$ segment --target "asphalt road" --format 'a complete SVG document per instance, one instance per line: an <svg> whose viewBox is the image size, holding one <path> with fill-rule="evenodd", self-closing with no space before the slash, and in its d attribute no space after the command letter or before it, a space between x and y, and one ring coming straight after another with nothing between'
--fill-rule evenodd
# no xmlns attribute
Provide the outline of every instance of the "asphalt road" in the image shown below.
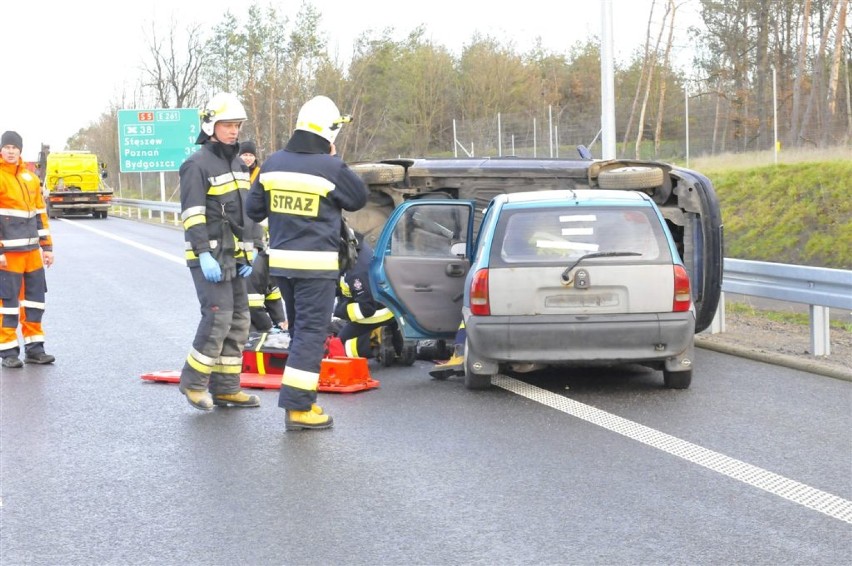
<svg viewBox="0 0 852 566"><path fill-rule="evenodd" d="M660 373L633 366L604 370L579 369L499 379L489 392L468 392L459 379L431 381L427 361L419 361L412 367L370 368L381 387L353 394L322 393L320 401L336 419L333 430L285 433L275 390L259 390L262 408L195 411L173 385L142 381L142 373L181 367L198 321L198 305L183 261L180 231L111 218L54 221L57 264L48 272L47 349L58 358L54 366L4 369L0 380L0 565L301 564L785 564L848 565L852 546L852 383L698 348L692 388L684 391L665 390Z"/></svg>

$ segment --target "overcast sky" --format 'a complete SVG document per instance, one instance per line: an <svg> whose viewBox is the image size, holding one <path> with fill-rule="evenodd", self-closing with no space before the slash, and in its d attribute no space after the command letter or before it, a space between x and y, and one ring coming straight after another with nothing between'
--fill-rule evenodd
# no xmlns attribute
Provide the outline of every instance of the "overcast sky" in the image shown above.
<svg viewBox="0 0 852 566"><path fill-rule="evenodd" d="M214 26L228 9L241 20L251 1L241 0L138 0L134 2L87 0L68 2L30 0L15 4L14 10L6 12L2 29L4 73L0 90L0 131L16 130L24 137L24 159L35 160L42 142L50 144L53 150L63 149L66 139L92 122L125 92L131 93L141 74L140 68L148 53L148 34L154 22L166 33L173 19L181 30L193 22ZM326 35L330 53L345 59L356 37L368 30L394 29L394 38L401 39L420 24L425 27L427 37L458 53L476 32L512 41L519 53L532 47L539 36L547 49L565 54L575 42L600 34L601 16L600 0L531 0L501 7L499 3L476 0L432 0L424 3L407 0L313 0L321 13L320 30ZM652 0L613 0L613 32L616 60L624 60L643 44ZM686 64L689 41L686 28L697 23L698 0L680 0L675 41L680 60ZM296 14L301 2L290 0L274 2L279 12ZM662 0L657 0L656 21L662 20Z"/></svg>

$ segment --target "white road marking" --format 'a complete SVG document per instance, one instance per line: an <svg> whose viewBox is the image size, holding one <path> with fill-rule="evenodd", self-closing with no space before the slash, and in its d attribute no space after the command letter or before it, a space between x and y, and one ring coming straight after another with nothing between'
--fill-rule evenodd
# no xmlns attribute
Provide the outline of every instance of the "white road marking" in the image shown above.
<svg viewBox="0 0 852 566"><path fill-rule="evenodd" d="M493 378L494 385L524 397L581 419L727 476L845 522L852 524L852 501L828 493L755 466L699 446L621 417L506 376L499 375Z"/></svg>
<svg viewBox="0 0 852 566"><path fill-rule="evenodd" d="M185 265L185 258L169 254L156 249L110 233L90 226L84 223L69 220L63 218L62 221L97 234L114 240L123 243L182 265Z"/></svg>

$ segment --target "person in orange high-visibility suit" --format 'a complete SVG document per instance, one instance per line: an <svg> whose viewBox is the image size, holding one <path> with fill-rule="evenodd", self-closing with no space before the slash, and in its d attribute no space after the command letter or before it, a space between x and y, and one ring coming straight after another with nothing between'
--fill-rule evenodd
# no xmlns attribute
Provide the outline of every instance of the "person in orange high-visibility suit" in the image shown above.
<svg viewBox="0 0 852 566"><path fill-rule="evenodd" d="M20 351L17 330L20 323L23 338L26 363L47 364L54 362L56 357L45 353L42 320L45 304L46 285L45 268L53 264L52 242L45 204L38 178L28 169L21 158L22 138L16 131L5 131L0 139L0 355L2 368L21 368L23 364L19 357Z"/></svg>

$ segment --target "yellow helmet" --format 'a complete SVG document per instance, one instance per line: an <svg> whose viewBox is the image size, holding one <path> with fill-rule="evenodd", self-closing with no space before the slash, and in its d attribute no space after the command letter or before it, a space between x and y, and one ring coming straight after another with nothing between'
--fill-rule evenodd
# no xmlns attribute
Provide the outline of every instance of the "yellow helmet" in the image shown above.
<svg viewBox="0 0 852 566"><path fill-rule="evenodd" d="M341 115L336 105L329 97L319 95L313 98L305 103L301 108L297 118L296 129L310 132L319 135L333 144L342 124L351 122L351 116Z"/></svg>

